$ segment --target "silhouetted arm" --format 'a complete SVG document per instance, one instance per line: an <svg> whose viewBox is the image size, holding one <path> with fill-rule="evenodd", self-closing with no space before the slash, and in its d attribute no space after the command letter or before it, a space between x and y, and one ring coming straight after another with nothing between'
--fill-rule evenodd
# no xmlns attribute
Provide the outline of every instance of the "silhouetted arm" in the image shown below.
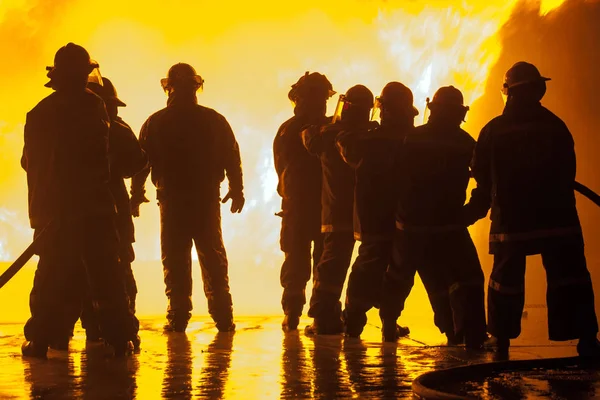
<svg viewBox="0 0 600 400"><path fill-rule="evenodd" d="M491 206L492 182L492 152L491 133L488 125L482 131L476 144L471 167L472 174L477 184L476 188L472 190L470 200L463 208L466 225L471 225L480 219L485 218Z"/></svg>
<svg viewBox="0 0 600 400"><path fill-rule="evenodd" d="M139 215L139 207L141 204L149 201L145 196L145 183L151 171L151 165L149 159L145 167L139 172L132 177L131 184L131 210L133 216L138 217ZM148 140L149 126L150 119L148 119L141 128L139 142L141 148L146 154L150 154L148 150L149 146Z"/></svg>
<svg viewBox="0 0 600 400"><path fill-rule="evenodd" d="M223 141L222 153L225 171L229 185L229 191L232 193L243 193L243 175L241 159L239 146L234 134L230 125L224 117L219 116L219 136Z"/></svg>
<svg viewBox="0 0 600 400"><path fill-rule="evenodd" d="M365 145L364 136L367 132L347 131L342 131L336 138L336 147L344 161L353 168L356 168L360 163L364 156L363 151Z"/></svg>
<svg viewBox="0 0 600 400"><path fill-rule="evenodd" d="M118 121L112 123L118 126L111 127L110 146L111 148L113 169L112 173L119 173L121 177L125 179L132 177L144 169L147 165L148 161L147 156L134 133L128 125Z"/></svg>

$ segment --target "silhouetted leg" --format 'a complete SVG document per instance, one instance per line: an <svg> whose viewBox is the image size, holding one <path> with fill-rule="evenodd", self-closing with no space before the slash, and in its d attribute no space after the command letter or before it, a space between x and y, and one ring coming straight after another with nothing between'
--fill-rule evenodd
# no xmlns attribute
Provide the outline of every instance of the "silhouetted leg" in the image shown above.
<svg viewBox="0 0 600 400"><path fill-rule="evenodd" d="M352 232L332 232L324 235L324 250L320 261L317 267L316 280L314 284L313 291L310 302L309 316L325 321L332 321L340 318L341 308L340 299L349 266L351 261L355 240Z"/></svg>
<svg viewBox="0 0 600 400"><path fill-rule="evenodd" d="M468 231L449 234L447 240L442 241L441 246L445 246L445 258L441 260L444 270L448 271L450 282L450 301L454 317L454 327L457 337L464 337L466 345L477 347L487 338L486 329L485 301L484 286L485 278L480 264L478 254Z"/></svg>
<svg viewBox="0 0 600 400"><path fill-rule="evenodd" d="M91 295L103 338L109 343L119 347L130 341L135 339L139 328L138 320L130 310L121 268L119 264L119 244L114 222L109 218L92 218L86 220L80 234L82 238L81 249Z"/></svg>
<svg viewBox="0 0 600 400"><path fill-rule="evenodd" d="M345 313L347 330L353 331L348 334L355 336L360 335L367 321L366 312L373 307L379 307L384 275L390 263L392 243L391 241L363 241L360 245L357 258L354 263L349 278L348 287L346 295Z"/></svg>
<svg viewBox="0 0 600 400"><path fill-rule="evenodd" d="M439 244L438 240L441 235L435 234L418 234L418 239L423 241L422 247L426 250L423 254L423 258L419 263L417 270L428 295L434 314L434 322L440 332L448 335L453 338L454 336L454 325L452 309L450 303L448 271L445 268L444 262L449 255L443 252L448 248Z"/></svg>
<svg viewBox="0 0 600 400"><path fill-rule="evenodd" d="M579 237L567 237L548 240L542 252L542 259L547 275L547 295L549 339L559 341L583 338L595 337L598 331L598 325L595 310L593 288L584 253L583 239Z"/></svg>
<svg viewBox="0 0 600 400"><path fill-rule="evenodd" d="M33 287L30 296L30 303L31 317L27 322L24 329L26 340L48 345L67 339L71 336L73 326L79 315L83 290L86 284L82 264L77 249L68 249L68 232L61 230L50 236L46 236L45 243L40 252L40 257L35 274Z"/></svg>
<svg viewBox="0 0 600 400"><path fill-rule="evenodd" d="M94 341L100 340L100 333L99 322L94 310L93 301L91 295L88 290L84 296L81 309L81 313L80 317L82 326L86 331L86 336L89 340Z"/></svg>
<svg viewBox="0 0 600 400"><path fill-rule="evenodd" d="M136 311L136 299L138 291L136 281L133 272L132 267L132 263L135 259L135 255L133 247L131 243L121 243L120 257L120 261L121 269L124 275L124 279L125 283L126 291L129 298L130 309L134 314Z"/></svg>
<svg viewBox="0 0 600 400"><path fill-rule="evenodd" d="M313 282L316 280L317 268L323 253L324 249L324 236L321 232L315 235L313 240L312 263L312 272Z"/></svg>
<svg viewBox="0 0 600 400"><path fill-rule="evenodd" d="M207 211L204 221L198 219L196 223L197 225L194 229L194 239L201 267L204 290L208 303L208 310L219 329L228 328L233 322L232 299L230 293L228 274L228 262L226 252L222 238L220 212L220 205L218 199ZM200 212L204 215L204 210Z"/></svg>
<svg viewBox="0 0 600 400"><path fill-rule="evenodd" d="M170 208L168 204L161 204L161 248L165 287L165 292L169 300L167 316L169 322L174 322L185 325L191 316L192 304L192 278L191 265L192 235L189 229L189 218L182 209L176 210Z"/></svg>
<svg viewBox="0 0 600 400"><path fill-rule="evenodd" d="M417 240L412 236L402 231L396 231L393 242L391 263L384 275L380 311L380 317L386 324L395 326L396 321L403 311L405 302L414 284L414 277L417 270L417 267L423 256L423 252L422 243Z"/></svg>
<svg viewBox="0 0 600 400"><path fill-rule="evenodd" d="M522 251L512 248L505 248L497 250L494 256L494 264L489 282L488 295L488 330L493 336L504 339L508 339L517 338L521 331L521 320L524 303L524 284L526 261L526 255Z"/></svg>
<svg viewBox="0 0 600 400"><path fill-rule="evenodd" d="M306 302L305 292L307 282L311 279L312 265L312 259L311 248L312 240L311 236L305 233L303 227L291 225L285 216L283 216L280 245L285 257L281 270L280 277L280 281L283 291L281 304L285 315L297 317L302 314L303 307Z"/></svg>

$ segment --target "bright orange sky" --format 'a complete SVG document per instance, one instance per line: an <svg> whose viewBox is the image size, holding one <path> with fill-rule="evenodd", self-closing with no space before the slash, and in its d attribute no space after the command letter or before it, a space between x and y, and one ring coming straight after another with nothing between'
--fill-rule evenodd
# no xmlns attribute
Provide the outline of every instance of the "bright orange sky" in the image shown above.
<svg viewBox="0 0 600 400"><path fill-rule="evenodd" d="M279 312L279 270L282 258L278 245L280 219L272 215L280 209L271 149L272 141L278 126L293 112L286 96L290 86L307 70L325 73L340 94L356 83L365 84L377 94L388 81L399 80L414 89L416 106L423 112L425 101L440 86L452 84L462 90L469 105L482 94L490 68L501 50L494 35L509 15L514 1L496 0L472 2L448 1L308 1L298 2L266 1L230 1L225 3L197 1L107 1L93 4L87 1L41 2L22 0L3 0L0 6L0 71L3 83L0 92L0 260L11 261L26 247L31 236L27 221L25 176L18 164L22 146L22 128L26 112L48 93L44 66L51 65L56 49L70 41L83 45L100 64L102 74L112 79L127 106L120 114L137 131L148 115L165 106L165 97L158 82L175 62L190 62L206 80L204 93L199 94L200 102L221 112L230 122L241 146L247 201L243 214L233 216L223 207L223 233L229 255L232 292L238 313L254 314ZM138 241L135 245L138 261L134 265L140 293L140 314L163 314L165 303L160 265L158 211L154 201L142 207L142 217L136 221ZM0 321L25 319L27 315L27 300L33 268L31 264L19 278L0 291L0 304L15 304L0 315ZM195 269L196 313L205 314L198 267ZM563 1L542 1L543 13L559 5ZM416 306L426 301L421 290L412 301ZM154 188L149 184L149 197L154 200ZM335 97L328 106L333 110ZM416 121L422 123L422 113Z"/></svg>

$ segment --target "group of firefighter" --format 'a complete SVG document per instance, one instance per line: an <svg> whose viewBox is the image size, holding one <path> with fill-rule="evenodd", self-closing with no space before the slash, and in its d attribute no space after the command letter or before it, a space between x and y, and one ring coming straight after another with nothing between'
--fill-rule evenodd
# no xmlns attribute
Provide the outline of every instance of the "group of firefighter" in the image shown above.
<svg viewBox="0 0 600 400"><path fill-rule="evenodd" d="M434 310L434 322L450 343L480 350L491 333L500 352L507 352L512 338L518 337L524 301L525 260L528 255L541 254L547 272L549 333L552 340L579 339L578 350L581 355L600 356L592 283L586 266L582 233L574 200L575 157L573 139L564 123L540 104L547 81L532 64L518 62L507 72L503 92L507 100L504 112L485 126L477 142L460 127L468 110L460 91L452 86L440 88L428 104L429 118L424 126L414 127L417 112L410 89L396 81L386 85L377 99L367 87L357 84L341 96L333 117L326 117L327 101L336 93L325 75L306 72L287 95L294 104L294 116L281 126L274 140L274 157L282 203L281 249L286 256L281 271L285 331L297 330L304 307L306 284L314 279L308 314L315 321L305 329L308 334L343 334L360 338L370 309L379 307L384 341L395 341L409 330L396 325L418 272ZM123 105L111 81L99 73L99 67L83 47L70 43L58 50L46 85L54 91L27 114L22 165L27 174L29 214L39 261L30 298L31 317L26 324L22 355L44 358L49 348L67 350L75 323L81 318L88 341L105 341L118 357L140 348L139 323L135 315L136 283L132 272L134 223L146 198L145 183L149 174L157 192L161 224L161 250L168 306L165 332L185 332L192 313L192 244L197 250L209 312L219 332L234 332L235 326L228 280L228 263L221 232L220 204L231 200L231 213L241 213L245 202L239 146L227 120L218 112L198 104L197 94L205 82L189 64L175 64L160 84L168 96L166 107L147 118L138 138L117 113ZM490 249L495 261L489 284L487 325L484 302L484 277L468 227L487 215L491 207ZM349 278L344 310L340 300L356 242L361 242ZM230 188L221 201L220 186L226 176ZM467 187L472 176L477 184L467 203ZM125 179L131 178L131 190L128 194Z"/></svg>
<svg viewBox="0 0 600 400"><path fill-rule="evenodd" d="M549 334L551 340L579 339L578 350L581 355L600 356L592 283L586 266L583 238L575 204L575 156L573 139L565 124L539 103L546 92L546 80L532 63L519 62L507 71L503 88L505 110L484 127L477 142L460 127L468 110L461 92L453 86L441 87L427 105L430 115L425 125L414 127L417 114L411 90L399 82L388 82L377 99L364 85L356 85L341 95L333 118L326 117L326 102L336 92L324 74L306 72L287 95L294 104L294 115L280 127L274 142L275 165L279 178L278 191L282 198L281 250L286 254L281 274L284 331L297 329L305 301L305 290L312 273L313 287L308 314L314 321L305 331L311 334L342 334L359 338L367 322L367 311L379 307L384 341L393 342L409 331L397 324L418 272L428 295L437 328L447 336L449 344L463 344L470 349L481 349L487 342L494 343L500 353L508 352L510 340L519 336L524 302L525 257L540 253L546 270ZM487 324L484 301L484 275L468 227L486 216L491 208L490 252L495 256L489 284ZM357 256L351 268L343 311L340 300L356 242L360 242ZM471 177L477 182L467 203L467 188ZM381 123L372 121L378 113Z"/></svg>

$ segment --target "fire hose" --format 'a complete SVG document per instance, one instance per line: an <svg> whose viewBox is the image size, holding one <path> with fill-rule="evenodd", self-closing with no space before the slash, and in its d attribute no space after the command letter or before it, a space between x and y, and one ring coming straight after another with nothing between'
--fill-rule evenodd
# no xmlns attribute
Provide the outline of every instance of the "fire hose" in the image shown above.
<svg viewBox="0 0 600 400"><path fill-rule="evenodd" d="M32 242L25 250L1 276L0 274L0 289L14 277L24 266L33 256L36 252L37 248L46 235L50 230L50 224L39 232Z"/></svg>

